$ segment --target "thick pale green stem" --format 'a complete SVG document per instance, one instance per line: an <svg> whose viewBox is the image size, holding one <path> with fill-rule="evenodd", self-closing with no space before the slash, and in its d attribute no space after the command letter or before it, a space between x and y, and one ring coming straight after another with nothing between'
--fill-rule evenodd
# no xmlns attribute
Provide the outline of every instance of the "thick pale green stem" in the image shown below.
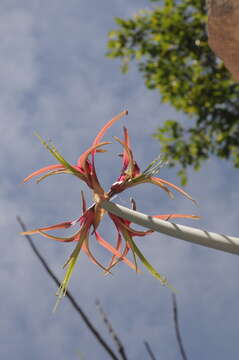
<svg viewBox="0 0 239 360"><path fill-rule="evenodd" d="M223 251L234 254L239 254L239 238L217 233L209 232L205 230L195 228L181 225L166 221L154 218L153 217L127 208L109 201L104 201L101 205L104 209L113 214L137 224L152 230L163 233L170 236L190 242L211 248Z"/></svg>

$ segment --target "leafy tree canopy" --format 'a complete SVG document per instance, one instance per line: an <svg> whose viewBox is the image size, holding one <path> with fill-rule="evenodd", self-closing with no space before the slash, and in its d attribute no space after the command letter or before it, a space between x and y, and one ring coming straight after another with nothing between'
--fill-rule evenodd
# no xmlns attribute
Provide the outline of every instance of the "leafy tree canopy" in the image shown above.
<svg viewBox="0 0 239 360"><path fill-rule="evenodd" d="M188 115L189 120L184 126L174 119L167 119L154 135L160 142L164 153L170 161L171 165L180 164L180 172L182 183L187 183L186 170L188 166L193 166L197 171L200 167L202 162L212 154L222 158L231 160L235 166L239 168L239 85L235 83L221 61L217 58L208 46L207 37L207 10L203 0L162 0L153 2L158 3L152 10L144 10L127 20L116 18L117 28L109 33L108 51L107 55L111 58L120 58L122 62L122 72L127 73L130 61L136 60L139 70L143 75L147 88L159 90L162 102L170 103L174 107Z"/></svg>

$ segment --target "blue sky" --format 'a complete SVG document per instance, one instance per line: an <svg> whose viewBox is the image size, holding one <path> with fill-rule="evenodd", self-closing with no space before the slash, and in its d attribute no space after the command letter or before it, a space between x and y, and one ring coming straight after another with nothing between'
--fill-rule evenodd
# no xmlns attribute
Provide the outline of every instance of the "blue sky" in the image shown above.
<svg viewBox="0 0 239 360"><path fill-rule="evenodd" d="M25 239L19 235L20 229L15 216L20 215L30 229L74 218L80 215L80 190L86 190L89 203L92 196L77 179L65 176L52 178L38 185L33 182L21 186L20 181L32 171L55 162L33 134L37 131L47 139L51 139L69 161L74 163L79 155L90 145L95 135L105 122L125 108L129 109L129 115L107 132L106 140L112 140L112 135L122 136L122 126L128 126L136 159L142 169L160 153L160 144L150 136L162 121L173 117L182 121L187 120L168 106L160 104L158 94L147 90L135 66L126 77L120 74L118 62L106 58L107 32L114 28L114 17L128 17L147 5L149 1L92 1L78 0L26 1L2 0L0 6L0 81L1 185L0 223L2 236L0 244L1 258L0 280L1 284L1 314L0 339L1 359L107 359L106 355L64 298L56 313L52 314L56 288L32 253ZM182 334L188 357L194 360L236 358L238 351L238 260L236 256L190 244L158 234L138 239L137 243L151 262L179 292L177 297ZM95 298L99 299L124 344L130 359L147 359L143 341L148 340L158 359L172 360L179 357L173 326L170 293L145 271L140 276L122 264L114 272L114 276L106 276L82 255L72 278L70 288L78 301L105 337L111 341L95 306ZM146 185L122 196L116 200L123 205L129 204L129 196L133 195L140 211L152 214L174 212L198 213L203 218L197 222L188 221L183 223L234 236L238 236L238 172L228 163L211 158L197 174L191 170L187 190L201 205L197 209L187 200L178 195L172 201L156 187ZM62 265L73 247L36 236L34 241L59 277L63 277ZM122 150L116 145L111 146L112 151L97 158L100 177L106 189L114 181L120 164L116 154ZM160 176L178 184L176 170L163 168ZM103 226L102 234L108 239L115 237L113 230L108 223ZM107 254L97 247L95 251L102 259L107 259Z"/></svg>

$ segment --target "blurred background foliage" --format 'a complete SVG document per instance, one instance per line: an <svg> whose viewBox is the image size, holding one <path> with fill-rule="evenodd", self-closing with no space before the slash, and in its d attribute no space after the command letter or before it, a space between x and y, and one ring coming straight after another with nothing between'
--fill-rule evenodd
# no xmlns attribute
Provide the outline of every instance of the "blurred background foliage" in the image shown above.
<svg viewBox="0 0 239 360"><path fill-rule="evenodd" d="M193 166L195 170L200 169L201 164L211 155L230 160L239 169L239 85L233 81L230 74L221 61L217 58L209 47L207 39L207 8L204 0L149 0L150 10L142 10L131 18L127 19L116 18L117 29L109 32L109 36L107 56L113 59L118 57L121 61L121 69L123 73L127 73L130 63L135 61L144 78L146 87L151 90L158 89L160 96L160 101L170 104L177 110L187 115L187 120L183 124L174 119L163 119L159 119L160 125L153 136L160 141L162 153L165 155L171 166L179 165L179 173L183 185L187 182L187 166Z"/></svg>

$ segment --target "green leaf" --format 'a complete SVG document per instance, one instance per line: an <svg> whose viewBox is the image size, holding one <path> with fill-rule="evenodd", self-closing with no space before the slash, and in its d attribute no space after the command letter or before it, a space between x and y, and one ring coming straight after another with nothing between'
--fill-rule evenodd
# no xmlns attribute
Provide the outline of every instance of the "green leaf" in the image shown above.
<svg viewBox="0 0 239 360"><path fill-rule="evenodd" d="M56 294L57 296L58 297L53 311L55 311L59 303L59 302L65 294L67 290L70 279L75 266L82 247L85 238L83 235L80 240L78 242L76 246L64 267L67 266L67 270L63 280Z"/></svg>
<svg viewBox="0 0 239 360"><path fill-rule="evenodd" d="M212 155L232 161L236 167L239 160L234 161L235 157L232 147L238 145L238 130L239 116L239 84L235 83L222 62L217 58L208 45L207 32L207 13L205 1L197 0L166 0L155 2L154 9L139 12L131 18L123 19L117 18L115 29L109 39L107 56L121 60L123 73L127 73L130 63L137 62L138 69L145 81L145 85L149 90L157 89L159 93L159 100L169 104L182 114L187 115L187 119L182 124L172 119L176 124L166 122L162 125L163 118L161 113L156 126L161 126L154 136L160 141L162 149L167 151L166 155L173 165L180 165L185 175L189 165L198 170L201 163ZM192 133L198 129L199 139Z"/></svg>
<svg viewBox="0 0 239 360"><path fill-rule="evenodd" d="M133 251L139 258L143 264L154 277L161 282L162 285L165 285L173 291L176 292L176 291L168 282L166 278L158 273L154 268L147 260L136 245L132 238L128 240Z"/></svg>
<svg viewBox="0 0 239 360"><path fill-rule="evenodd" d="M44 146L45 146L47 150L49 150L54 157L67 169L74 175L78 177L83 180L85 180L85 178L83 174L82 174L69 164L60 154L57 150L55 146L52 143L51 145L47 144L45 140L37 133L35 133L36 135Z"/></svg>

